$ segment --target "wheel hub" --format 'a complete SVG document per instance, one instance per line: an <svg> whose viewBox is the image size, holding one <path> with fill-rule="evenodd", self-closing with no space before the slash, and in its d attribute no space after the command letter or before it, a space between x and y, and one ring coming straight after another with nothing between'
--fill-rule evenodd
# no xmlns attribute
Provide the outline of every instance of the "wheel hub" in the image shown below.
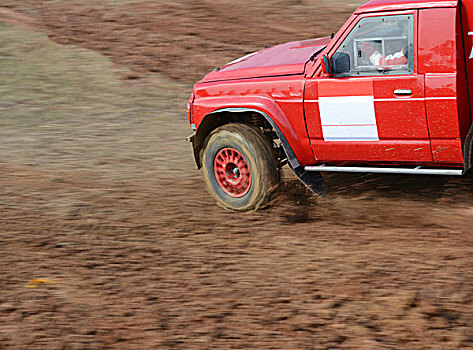
<svg viewBox="0 0 473 350"><path fill-rule="evenodd" d="M219 185L225 193L235 198L240 198L247 194L251 186L251 175L247 161L238 151L233 148L224 148L217 153L214 164L215 177Z"/></svg>

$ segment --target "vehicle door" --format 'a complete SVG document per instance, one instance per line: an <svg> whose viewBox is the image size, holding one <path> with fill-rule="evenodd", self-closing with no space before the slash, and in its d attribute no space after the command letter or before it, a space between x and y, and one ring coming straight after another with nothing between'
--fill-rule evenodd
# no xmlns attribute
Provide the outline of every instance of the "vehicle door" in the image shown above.
<svg viewBox="0 0 473 350"><path fill-rule="evenodd" d="M315 157L319 160L365 162L432 162L432 156L425 110L424 87L424 76L417 73L417 10L408 12L361 15L347 31L349 34L331 49L328 53L333 69L333 76L323 75L321 69L306 83L305 109L308 131Z"/></svg>

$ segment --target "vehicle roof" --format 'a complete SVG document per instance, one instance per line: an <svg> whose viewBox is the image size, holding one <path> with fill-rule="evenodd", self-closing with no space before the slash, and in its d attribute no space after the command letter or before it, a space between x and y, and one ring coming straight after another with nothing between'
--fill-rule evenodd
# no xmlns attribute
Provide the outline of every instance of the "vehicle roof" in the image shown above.
<svg viewBox="0 0 473 350"><path fill-rule="evenodd" d="M458 0L403 0L371 0L366 3L357 9L355 12L357 14L369 12L388 11L393 10L416 9L422 8L445 7L457 7L458 3Z"/></svg>

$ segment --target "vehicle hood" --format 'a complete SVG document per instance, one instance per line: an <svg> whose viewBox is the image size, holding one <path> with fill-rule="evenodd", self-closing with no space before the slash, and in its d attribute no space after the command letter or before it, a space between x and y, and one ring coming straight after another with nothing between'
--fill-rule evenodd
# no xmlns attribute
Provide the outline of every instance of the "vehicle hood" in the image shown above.
<svg viewBox="0 0 473 350"><path fill-rule="evenodd" d="M330 37L323 38L291 42L260 50L260 51L247 55L229 63L222 67L217 69L205 76L202 82L208 82L237 79L262 77L286 75L303 74L306 64L313 54L323 49L330 41Z"/></svg>

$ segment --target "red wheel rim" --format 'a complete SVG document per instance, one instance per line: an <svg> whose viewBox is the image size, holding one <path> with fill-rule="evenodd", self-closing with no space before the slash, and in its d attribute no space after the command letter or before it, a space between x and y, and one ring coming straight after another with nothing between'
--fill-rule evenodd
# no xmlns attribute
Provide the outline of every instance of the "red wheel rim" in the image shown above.
<svg viewBox="0 0 473 350"><path fill-rule="evenodd" d="M219 185L225 193L235 198L241 198L249 192L251 185L251 173L246 159L236 150L232 148L223 148L217 154L214 163L214 170L216 179Z"/></svg>

